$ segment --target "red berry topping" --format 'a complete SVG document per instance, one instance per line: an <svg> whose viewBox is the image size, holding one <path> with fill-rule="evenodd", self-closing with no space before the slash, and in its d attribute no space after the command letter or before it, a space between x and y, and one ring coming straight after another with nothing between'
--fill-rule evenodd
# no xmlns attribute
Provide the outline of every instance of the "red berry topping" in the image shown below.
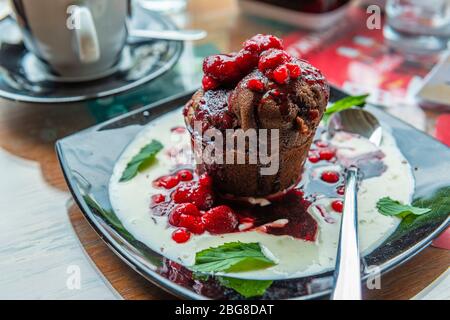
<svg viewBox="0 0 450 320"><path fill-rule="evenodd" d="M175 242L180 243L184 243L188 241L190 239L191 233L187 230L183 228L177 228L172 234L172 238Z"/></svg>
<svg viewBox="0 0 450 320"><path fill-rule="evenodd" d="M179 181L180 181L177 175L173 176L164 176L160 178L154 182L154 186L159 187L165 188L166 189L170 189L178 185Z"/></svg>
<svg viewBox="0 0 450 320"><path fill-rule="evenodd" d="M287 69L289 70L290 78L294 79L298 78L301 74L301 70L299 66L297 64L293 63L290 63L286 64Z"/></svg>
<svg viewBox="0 0 450 320"><path fill-rule="evenodd" d="M212 179L209 175L205 174L204 174L199 177L199 183L201 186L210 187L212 186Z"/></svg>
<svg viewBox="0 0 450 320"><path fill-rule="evenodd" d="M338 195L344 195L345 193L345 187L346 186L342 185L338 187L337 187L336 191Z"/></svg>
<svg viewBox="0 0 450 320"><path fill-rule="evenodd" d="M194 204L190 203L184 203L176 206L172 212L173 213L179 216L182 214L196 216L200 216L201 214L197 207ZM177 225L179 224L175 224L173 225Z"/></svg>
<svg viewBox="0 0 450 320"><path fill-rule="evenodd" d="M275 49L283 49L283 45L281 40L275 36L269 35L257 34L248 40L244 42L243 47L244 49L249 51L258 53L258 54L266 50L274 48Z"/></svg>
<svg viewBox="0 0 450 320"><path fill-rule="evenodd" d="M219 86L219 82L212 78L212 77L205 75L204 77L203 75L202 83L203 89L206 91L215 89Z"/></svg>
<svg viewBox="0 0 450 320"><path fill-rule="evenodd" d="M283 65L279 66L273 71L273 80L280 84L284 84L288 81L289 77L289 73L287 68Z"/></svg>
<svg viewBox="0 0 450 320"><path fill-rule="evenodd" d="M290 59L290 56L285 51L276 49L271 49L262 53L259 59L258 68L259 70L263 72L269 69L274 69L284 63ZM287 70L286 68L286 72L287 74Z"/></svg>
<svg viewBox="0 0 450 320"><path fill-rule="evenodd" d="M241 73L239 69L235 60L234 56L219 54L206 57L203 63L203 70L205 75L210 77L221 82L231 83L237 81L241 78Z"/></svg>
<svg viewBox="0 0 450 320"><path fill-rule="evenodd" d="M189 170L181 170L177 172L177 174L178 178L182 181L189 181L193 179L193 175L191 171Z"/></svg>
<svg viewBox="0 0 450 320"><path fill-rule="evenodd" d="M264 83L261 81L257 79L250 79L249 81L248 79L247 85L248 89L252 90L253 91L262 92L264 89Z"/></svg>
<svg viewBox="0 0 450 320"><path fill-rule="evenodd" d="M236 215L230 207L223 205L211 209L205 213L202 217L206 230L213 234L219 234L233 232L236 228L238 224L238 219Z"/></svg>
<svg viewBox="0 0 450 320"><path fill-rule="evenodd" d="M342 213L343 211L343 202L340 200L336 200L331 203L331 205L332 209L337 212Z"/></svg>
<svg viewBox="0 0 450 320"><path fill-rule="evenodd" d="M338 172L334 171L324 171L323 173L322 171L321 178L322 180L329 183L335 183L339 181L340 176Z"/></svg>
<svg viewBox="0 0 450 320"><path fill-rule="evenodd" d="M213 195L210 187L202 185L196 182L188 182L183 185L179 186L172 194L172 198L175 203L191 203L195 205L198 209L203 210L207 210L212 207L213 199Z"/></svg>
<svg viewBox="0 0 450 320"><path fill-rule="evenodd" d="M316 163L320 161L320 157L318 153L316 152L310 152L308 159L311 163Z"/></svg>
<svg viewBox="0 0 450 320"><path fill-rule="evenodd" d="M162 194L156 194L151 197L151 199L153 204L157 204L161 203L165 201L165 196Z"/></svg>
<svg viewBox="0 0 450 320"><path fill-rule="evenodd" d="M331 149L332 148L329 148L325 149L319 150L319 155L321 160L330 160L335 157L335 150Z"/></svg>
<svg viewBox="0 0 450 320"><path fill-rule="evenodd" d="M243 49L243 50L239 51L235 57L236 64L239 69L243 74L247 74L248 73L257 66L259 58L259 54L258 53Z"/></svg>

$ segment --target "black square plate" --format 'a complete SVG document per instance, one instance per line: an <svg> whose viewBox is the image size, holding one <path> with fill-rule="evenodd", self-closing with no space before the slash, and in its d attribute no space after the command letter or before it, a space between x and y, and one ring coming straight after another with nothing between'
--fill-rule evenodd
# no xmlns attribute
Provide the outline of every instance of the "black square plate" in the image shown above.
<svg viewBox="0 0 450 320"><path fill-rule="evenodd" d="M108 184L116 161L124 149L144 126L161 115L184 105L192 95L192 91L184 95L173 98L145 107L72 135L57 142L57 153L67 182L75 199L89 222L113 251L130 266L148 280L179 297L193 299L219 298L234 299L242 298L232 290L224 288L215 283L202 283L192 279L188 270L170 261L135 239L125 229L112 211L108 193ZM373 106L366 106L367 110L373 113L385 125L390 127L400 149L412 166L416 184L413 203L433 209L429 214L409 219L404 219L392 236L371 253L362 258L365 266L377 265L383 274L409 259L430 244L432 240L450 224L450 149L432 138ZM262 298L267 299L291 298L308 299L320 297L330 293L332 273L327 273L301 278L275 281ZM332 87L331 94L331 101L346 97L344 93ZM364 280L369 274L366 270L363 275Z"/></svg>

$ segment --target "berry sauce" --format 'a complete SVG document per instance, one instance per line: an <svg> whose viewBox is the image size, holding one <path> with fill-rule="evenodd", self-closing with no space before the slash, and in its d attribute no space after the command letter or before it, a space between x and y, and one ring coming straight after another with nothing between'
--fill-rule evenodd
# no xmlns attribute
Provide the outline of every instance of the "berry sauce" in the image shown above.
<svg viewBox="0 0 450 320"><path fill-rule="evenodd" d="M331 213L341 213L343 209L344 183L345 171L344 159L337 157L338 148L323 140L317 138L311 146L308 159L304 166L304 172L300 182L295 188L274 199L270 199L270 204L263 206L252 206L244 202L232 201L223 198L215 192L213 179L206 174L198 175L192 167L183 167L157 179L152 184L159 191L151 196L150 206L152 215L167 216L168 228L174 228L172 239L178 243L184 243L194 236L206 233L217 235L228 233L254 231L275 235L286 235L307 241L315 241L317 237L318 225L309 208L313 204L326 223L337 223ZM384 170L381 154L375 153L372 158L364 158L364 163L368 163L367 174L366 178L381 175ZM321 198L333 199L328 206L318 205L314 203ZM324 136L323 129L319 129L315 137Z"/></svg>

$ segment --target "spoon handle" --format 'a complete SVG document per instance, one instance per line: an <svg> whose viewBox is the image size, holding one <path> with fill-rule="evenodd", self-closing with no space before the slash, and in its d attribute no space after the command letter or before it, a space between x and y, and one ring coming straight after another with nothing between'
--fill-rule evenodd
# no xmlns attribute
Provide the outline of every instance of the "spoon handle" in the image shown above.
<svg viewBox="0 0 450 320"><path fill-rule="evenodd" d="M358 168L354 167L350 167L347 172L346 179L346 183L344 199L344 207L343 211L338 249L336 261L335 276L335 286L332 295L332 300L361 300L361 285L360 258L358 240L357 190L357 186Z"/></svg>
<svg viewBox="0 0 450 320"><path fill-rule="evenodd" d="M165 30L161 31L153 30L129 29L129 35L132 37L146 39L152 39L182 41L193 41L203 39L207 35L206 31L202 30Z"/></svg>

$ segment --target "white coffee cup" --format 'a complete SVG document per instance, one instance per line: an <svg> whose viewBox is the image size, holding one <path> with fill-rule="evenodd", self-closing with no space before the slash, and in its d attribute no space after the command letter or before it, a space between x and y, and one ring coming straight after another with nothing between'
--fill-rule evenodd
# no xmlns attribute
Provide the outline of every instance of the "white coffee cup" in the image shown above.
<svg viewBox="0 0 450 320"><path fill-rule="evenodd" d="M104 76L112 72L119 59L127 38L127 18L129 10L129 0L9 0L15 18L22 32L25 45L29 51L35 55L47 71L57 79L64 81L73 81L92 80Z"/></svg>

